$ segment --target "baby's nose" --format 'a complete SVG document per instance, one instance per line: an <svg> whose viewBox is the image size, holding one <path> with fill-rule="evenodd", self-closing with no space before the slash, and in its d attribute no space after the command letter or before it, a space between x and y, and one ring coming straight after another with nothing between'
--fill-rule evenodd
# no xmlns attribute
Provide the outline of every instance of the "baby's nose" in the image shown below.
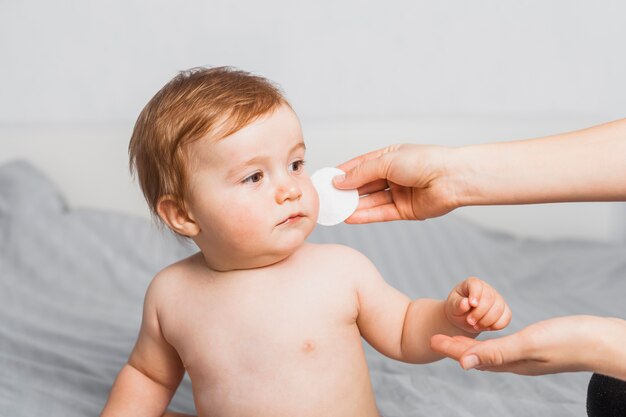
<svg viewBox="0 0 626 417"><path fill-rule="evenodd" d="M289 178L288 180L285 180L280 183L276 190L276 199L277 203L281 204L286 201L292 200L296 200L300 198L302 194L302 190L298 184L294 179Z"/></svg>

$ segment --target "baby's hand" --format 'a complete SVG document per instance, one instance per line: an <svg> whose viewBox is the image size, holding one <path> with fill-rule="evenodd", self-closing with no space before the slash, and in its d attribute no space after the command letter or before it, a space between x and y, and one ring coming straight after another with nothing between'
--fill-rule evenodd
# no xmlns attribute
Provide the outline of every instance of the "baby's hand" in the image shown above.
<svg viewBox="0 0 626 417"><path fill-rule="evenodd" d="M447 317L450 322L459 328L470 333L478 333L485 330L498 330L502 329L508 325L511 319L511 311L501 295L493 288L485 282L475 277L470 277L459 284L452 290L447 299L445 305L445 312Z"/></svg>

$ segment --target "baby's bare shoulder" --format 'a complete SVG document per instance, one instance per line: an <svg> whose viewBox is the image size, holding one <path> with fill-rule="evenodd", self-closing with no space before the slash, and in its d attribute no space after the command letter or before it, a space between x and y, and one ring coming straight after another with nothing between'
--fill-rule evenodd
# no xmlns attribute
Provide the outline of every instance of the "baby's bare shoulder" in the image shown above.
<svg viewBox="0 0 626 417"><path fill-rule="evenodd" d="M167 266L157 273L152 280L148 288L146 295L146 299L151 298L158 300L169 295L180 293L185 287L189 285L193 277L197 276L201 269L201 253L197 253Z"/></svg>
<svg viewBox="0 0 626 417"><path fill-rule="evenodd" d="M361 252L351 247L339 244L318 244L308 243L303 245L302 252L309 260L313 260L317 262L322 262L321 265L337 267L342 266L350 268L361 267L369 267L371 264L370 260Z"/></svg>

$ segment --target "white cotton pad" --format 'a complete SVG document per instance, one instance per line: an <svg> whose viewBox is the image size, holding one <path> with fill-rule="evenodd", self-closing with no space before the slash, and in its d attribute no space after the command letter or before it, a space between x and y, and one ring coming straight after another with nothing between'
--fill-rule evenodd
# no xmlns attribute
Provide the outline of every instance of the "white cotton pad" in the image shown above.
<svg viewBox="0 0 626 417"><path fill-rule="evenodd" d="M334 187L332 180L335 176L344 174L344 171L333 167L328 167L317 170L311 177L312 182L319 196L319 213L317 223L326 226L330 226L338 224L345 220L356 210L359 200L358 192L356 189L344 190L340 190Z"/></svg>

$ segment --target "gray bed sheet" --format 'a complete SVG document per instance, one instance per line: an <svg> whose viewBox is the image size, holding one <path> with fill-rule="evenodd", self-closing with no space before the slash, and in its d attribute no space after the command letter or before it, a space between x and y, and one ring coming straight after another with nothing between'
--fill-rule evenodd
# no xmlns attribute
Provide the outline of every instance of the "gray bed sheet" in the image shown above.
<svg viewBox="0 0 626 417"><path fill-rule="evenodd" d="M18 160L0 167L0 416L20 417L47 416L96 416L103 407L113 381L132 349L140 323L144 292L153 275L164 266L196 250L142 219L112 212L69 209L55 185L29 164ZM454 284L472 274L487 280L505 296L515 314L509 328L499 334L507 334L540 319L571 314L591 314L626 318L626 246L579 241L540 241L516 238L486 230L452 215L424 222L399 222L358 226L317 227L310 241L342 243L362 251L375 263L387 281L411 297L445 297ZM380 412L387 417L459 416L584 416L588 373L528 377L472 371L466 373L452 360L417 366L393 361L365 346ZM190 382L186 377L174 398L171 409L194 413Z"/></svg>

